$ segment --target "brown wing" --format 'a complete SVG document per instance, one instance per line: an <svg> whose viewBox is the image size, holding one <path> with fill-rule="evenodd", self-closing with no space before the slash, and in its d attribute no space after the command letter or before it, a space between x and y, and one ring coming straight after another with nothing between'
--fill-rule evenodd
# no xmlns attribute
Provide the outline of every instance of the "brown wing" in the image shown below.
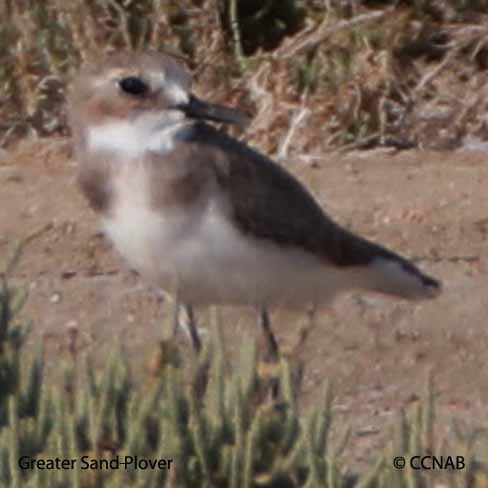
<svg viewBox="0 0 488 488"><path fill-rule="evenodd" d="M204 144L212 155L220 185L226 189L231 201L233 218L242 231L263 239L269 239L286 246L295 246L303 248L340 266L348 266L366 264L379 255L391 257L395 254L379 246L352 234L331 220L324 212L305 187L282 167L252 149L205 124L197 125L196 136L199 144Z"/></svg>

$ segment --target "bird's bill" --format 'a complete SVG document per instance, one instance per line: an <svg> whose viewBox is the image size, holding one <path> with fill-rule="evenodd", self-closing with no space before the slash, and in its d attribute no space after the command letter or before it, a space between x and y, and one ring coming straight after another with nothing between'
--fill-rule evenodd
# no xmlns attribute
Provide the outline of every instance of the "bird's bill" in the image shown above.
<svg viewBox="0 0 488 488"><path fill-rule="evenodd" d="M192 95L187 104L181 105L179 107L186 115L186 116L191 118L238 125L245 126L249 120L247 116L240 110L216 104L208 103Z"/></svg>

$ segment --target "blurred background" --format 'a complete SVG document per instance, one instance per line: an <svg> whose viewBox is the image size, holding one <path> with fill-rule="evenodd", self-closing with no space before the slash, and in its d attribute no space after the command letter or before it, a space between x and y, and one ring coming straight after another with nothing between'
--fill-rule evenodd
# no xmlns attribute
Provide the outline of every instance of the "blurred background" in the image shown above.
<svg viewBox="0 0 488 488"><path fill-rule="evenodd" d="M465 145L476 146L487 140L488 0L181 0L70 0L0 0L0 147L6 147L30 131L42 136L66 132L63 103L66 84L81 63L115 50L153 48L181 56L193 70L198 88L213 100L240 105L255 118L245 137L270 153L280 152L278 133L293 119L297 124L294 152L311 154L336 149L369 148L380 145L407 148L453 149Z"/></svg>

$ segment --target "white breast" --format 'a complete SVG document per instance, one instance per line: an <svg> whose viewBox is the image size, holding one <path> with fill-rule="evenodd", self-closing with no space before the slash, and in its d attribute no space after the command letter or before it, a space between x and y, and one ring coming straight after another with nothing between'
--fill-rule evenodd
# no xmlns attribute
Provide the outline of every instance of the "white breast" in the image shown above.
<svg viewBox="0 0 488 488"><path fill-rule="evenodd" d="M157 211L151 208L149 197L150 176L142 162L144 154L149 151L162 156L173 148L177 140L191 135L191 126L177 122L160 128L155 119L149 117L130 124L124 121L109 123L89 130L87 140L89 151L106 152L114 157L113 187L115 200L110 215L103 220L104 229L119 251L133 268L168 292L178 291L182 300L196 304L266 304L281 303L301 305L313 301L328 301L341 289L351 284L351 279L343 272L327 265L316 257L297 248L279 246L268 240L256 239L248 234L242 234L227 217L223 197L216 191L190 206Z"/></svg>
<svg viewBox="0 0 488 488"><path fill-rule="evenodd" d="M327 266L314 256L296 249L283 247L242 234L227 218L221 200L212 196L209 201L180 209L156 212L150 208L147 199L147 181L143 172L139 172L137 178L131 171L131 178L120 178L118 185L118 198L112 215L104 221L105 230L121 253L132 267L163 289L171 293L178 289L181 300L195 304L277 304L300 305L314 301L327 302L343 287L351 284L345 281L345 274Z"/></svg>

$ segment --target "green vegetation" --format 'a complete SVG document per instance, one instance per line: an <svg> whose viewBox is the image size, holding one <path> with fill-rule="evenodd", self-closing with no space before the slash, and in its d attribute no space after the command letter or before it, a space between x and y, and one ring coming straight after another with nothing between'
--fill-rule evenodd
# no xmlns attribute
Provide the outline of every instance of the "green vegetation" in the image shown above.
<svg viewBox="0 0 488 488"><path fill-rule="evenodd" d="M427 487L486 487L488 482L488 459L477 455L477 446L488 443L486 432L468 436L456 428L451 438L439 443L435 434L436 422L433 386L429 380L424 398L407 416L402 410L397 418L393 440L371 457L378 459L363 474L346 469L344 451L351 441L348 428L336 426L331 387L325 387L323 399L312 412L302 413L297 401L300 391L300 382L291 363L284 359L273 370L258 367L254 346L245 347L240 359L232 369L224 359L224 351L217 323L212 338L198 359L187 354L183 357L180 347L164 340L148 377L134 377L123 351L116 351L103 371L95 371L89 360L82 365L74 350L70 362L65 365L63 384L51 385L46 378L43 351L32 357L24 347L27 328L16 318L26 294L8 287L4 281L0 292L0 485L5 488L30 487L68 488L194 486L221 487ZM428 456L464 456L464 470L431 470L395 469L392 464L394 456ZM159 469L150 469L146 464L165 459ZM118 464L128 456L133 461L126 468ZM279 392L278 397L269 394L277 383Z"/></svg>

